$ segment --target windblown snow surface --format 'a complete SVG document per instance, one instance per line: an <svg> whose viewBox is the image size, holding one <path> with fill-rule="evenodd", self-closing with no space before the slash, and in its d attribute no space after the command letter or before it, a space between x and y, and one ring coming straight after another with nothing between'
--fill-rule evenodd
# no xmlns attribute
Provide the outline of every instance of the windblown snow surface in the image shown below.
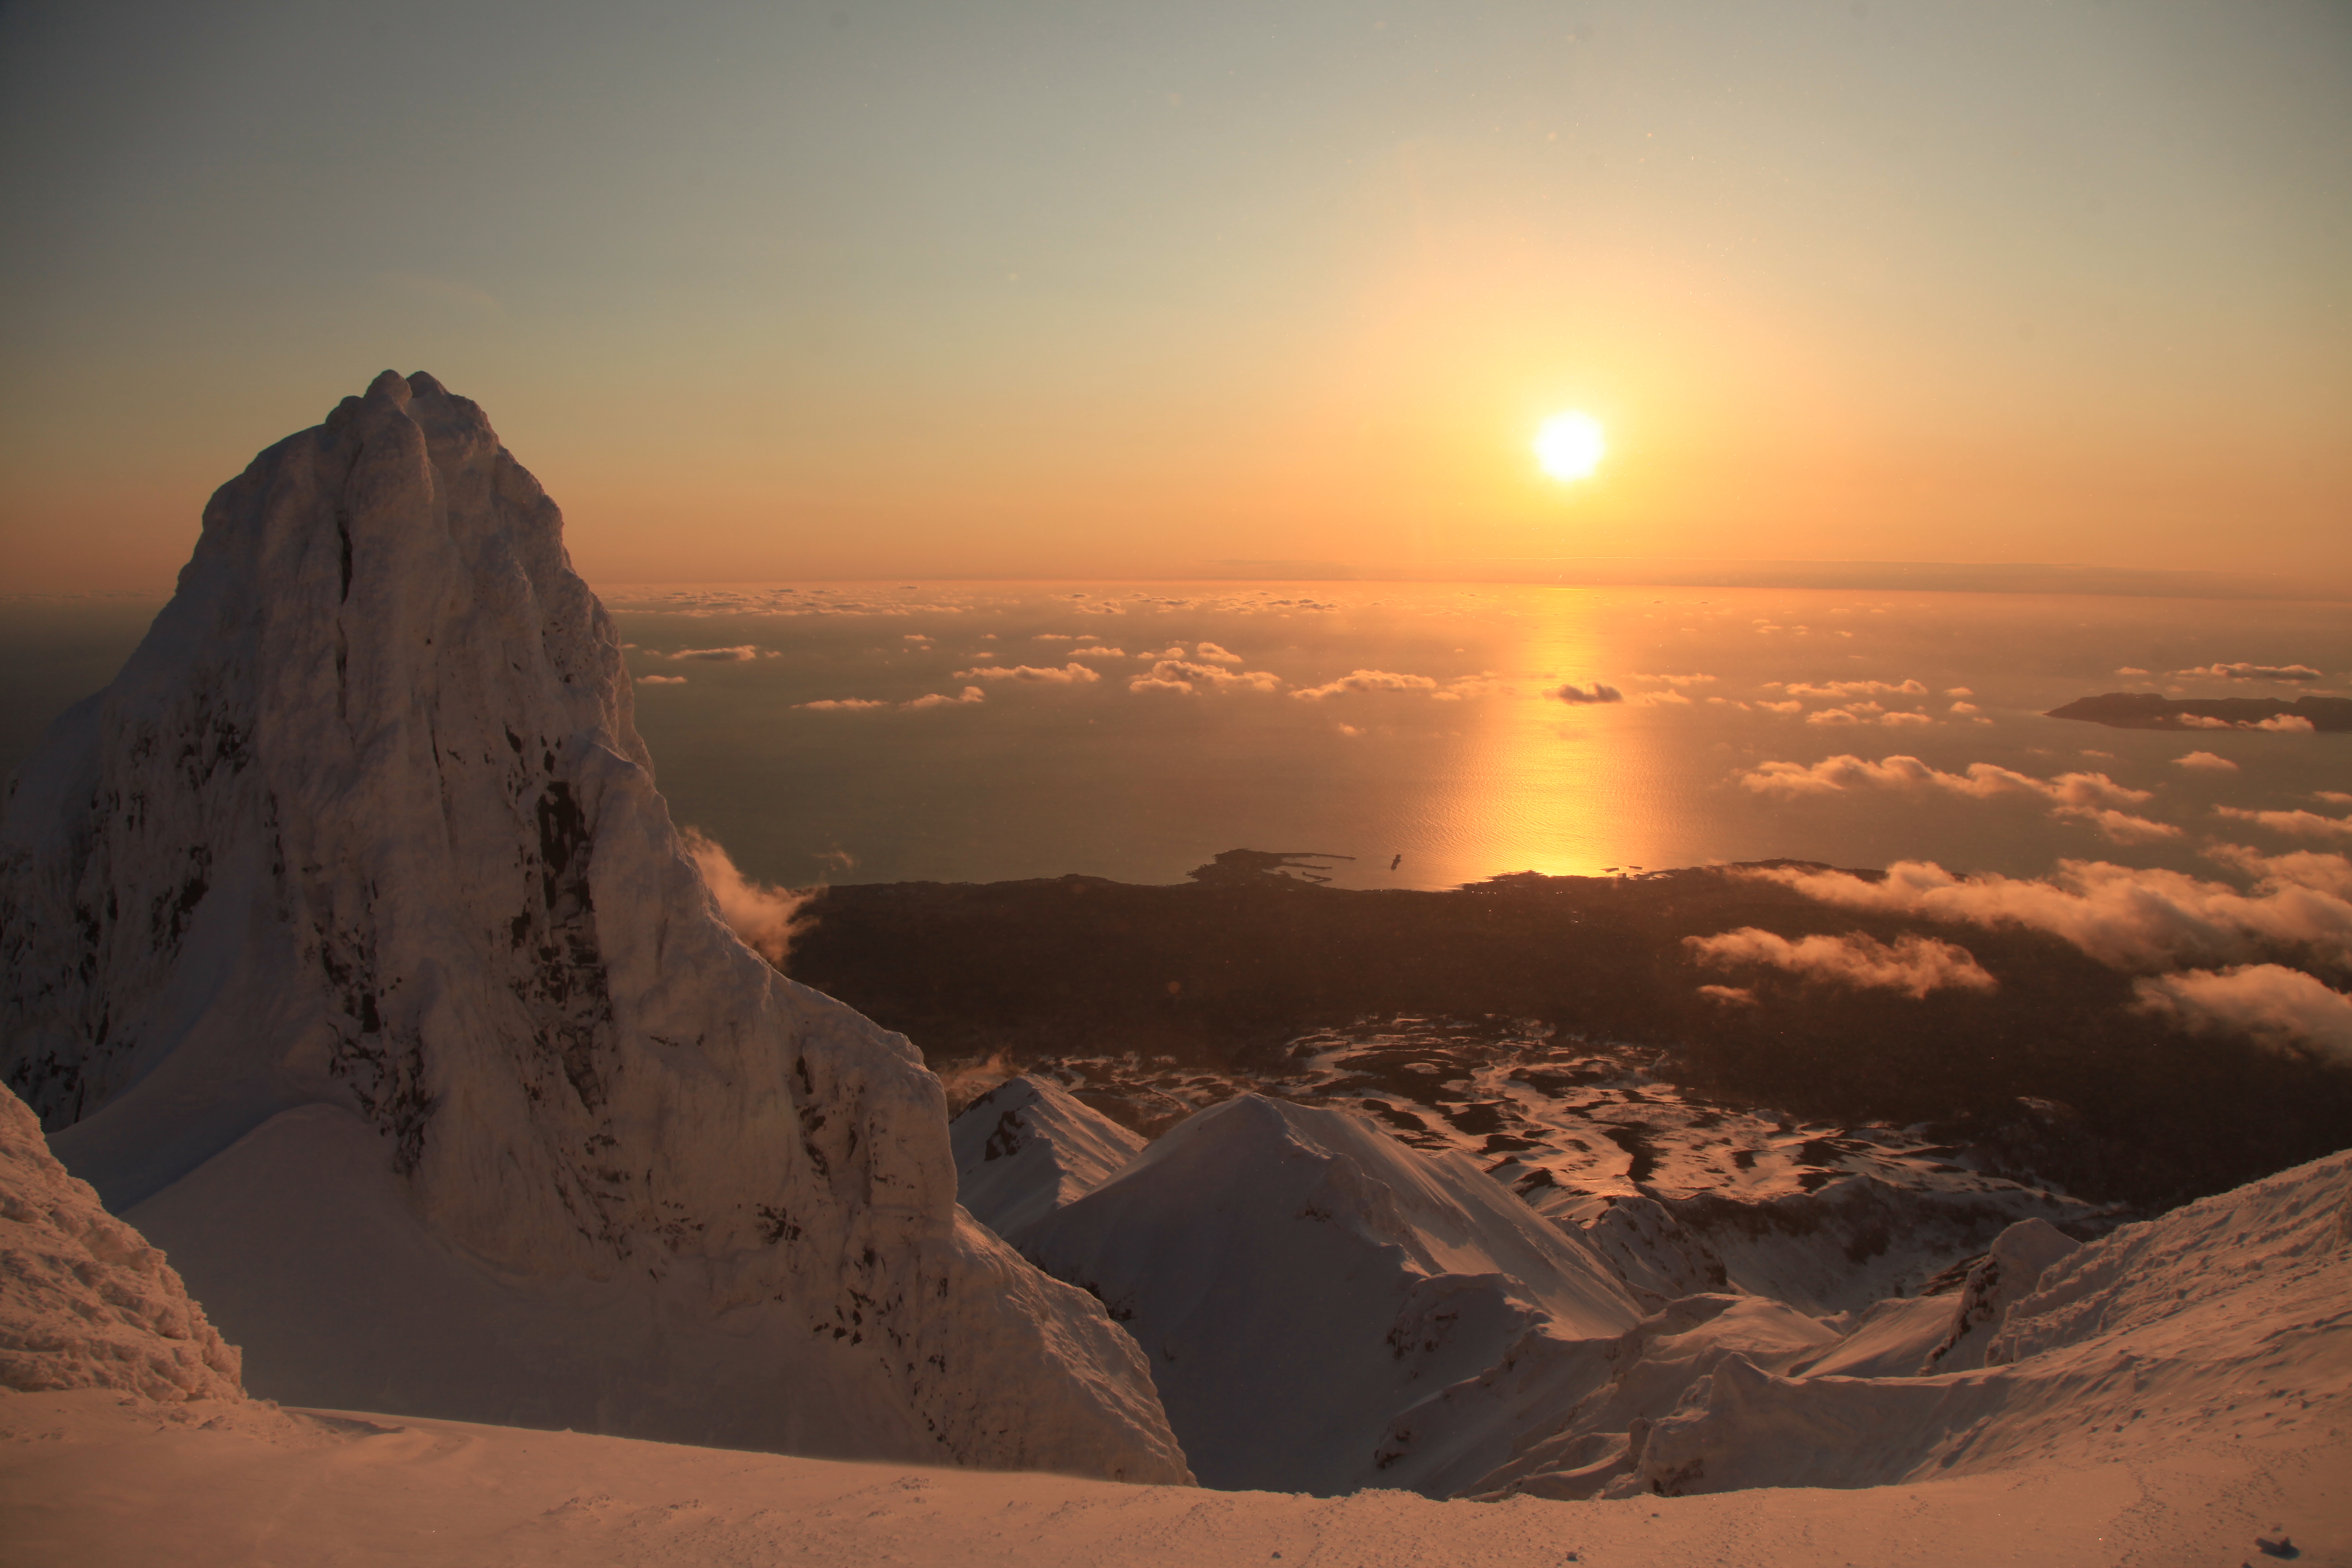
<svg viewBox="0 0 2352 1568"><path fill-rule="evenodd" d="M176 595L113 684L61 718L13 781L0 828L0 1071L42 1117L65 1163L160 1242L245 1357L250 1387L282 1399L810 1452L1179 1480L1187 1475L1135 1347L1083 1293L1042 1276L957 1207L942 1089L906 1040L779 974L729 931L656 793L610 621L565 558L559 512L470 402L389 371L323 423L273 446L214 496Z"/></svg>
<svg viewBox="0 0 2352 1568"><path fill-rule="evenodd" d="M2045 1260L2032 1291L1970 1318L1996 1327L1981 1368L1922 1377L1845 1377L1800 1372L1811 1345L1853 1343L1862 1328L1828 1321L1809 1334L1756 1297L1679 1301L1618 1337L1618 1367L1570 1416L1643 1422L1634 1485L1592 1501L1551 1500L1531 1483L1491 1501L1442 1500L1380 1489L1326 1498L838 1462L367 1414L291 1411L226 1396L156 1403L109 1388L0 1395L0 1564L230 1564L264 1563L634 1564L1017 1564L1019 1568L1097 1568L1282 1561L1334 1568L1550 1568L1557 1564L1938 1567L1962 1563L2189 1565L2263 1561L2262 1542L2308 1563L2352 1564L2352 1155L2336 1155ZM2047 1249L2039 1237L2002 1253L2004 1279ZM1541 1477L1549 1442L1524 1449L1525 1476Z"/></svg>

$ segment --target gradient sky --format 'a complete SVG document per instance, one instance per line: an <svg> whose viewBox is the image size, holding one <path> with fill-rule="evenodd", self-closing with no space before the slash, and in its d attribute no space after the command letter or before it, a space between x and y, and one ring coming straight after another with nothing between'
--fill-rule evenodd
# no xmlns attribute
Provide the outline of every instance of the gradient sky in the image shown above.
<svg viewBox="0 0 2352 1568"><path fill-rule="evenodd" d="M384 367L427 370L476 400L566 510L574 557L593 581L918 576L1179 576L1241 571L1544 577L1565 556L2067 562L2352 577L2352 6L2331 3L1643 4L740 4L0 1L0 578L34 591L164 587L186 555L208 490ZM1573 488L1543 479L1527 445L1542 416L1570 406L1600 417L1613 448L1599 478Z"/></svg>

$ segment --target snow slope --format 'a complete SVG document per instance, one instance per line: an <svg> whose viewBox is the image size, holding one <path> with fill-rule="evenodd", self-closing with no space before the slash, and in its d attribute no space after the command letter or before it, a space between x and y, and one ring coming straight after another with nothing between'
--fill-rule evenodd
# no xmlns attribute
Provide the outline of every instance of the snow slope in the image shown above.
<svg viewBox="0 0 2352 1568"><path fill-rule="evenodd" d="M1352 1115L1244 1094L1182 1121L1100 1188L1029 1226L1021 1238L1027 1257L1098 1295L1146 1351L1171 1421L1205 1485L1339 1492L1367 1485L1442 1491L1455 1472L1485 1473L1507 1454L1528 1413L1564 1405L1606 1373L1603 1351L1641 1312L1600 1258L1457 1156L1424 1157ZM1441 1424L1419 1425L1417 1411L1465 1382L1486 1390Z"/></svg>
<svg viewBox="0 0 2352 1568"><path fill-rule="evenodd" d="M246 1350L251 1386L287 1399L367 1393L377 1406L502 1421L582 1404L610 1429L803 1442L824 1451L1173 1480L1186 1474L1134 1347L1084 1295L1037 1276L957 1210L942 1090L907 1041L777 973L727 930L656 794L611 623L564 556L559 512L470 402L388 372L319 426L273 446L214 496L177 593L110 688L61 717L12 783L0 830L0 1070L46 1120L59 1156L119 1212L134 1208ZM415 1290L344 1292L309 1247L333 1198L353 1205L354 1247L413 1255L456 1285L433 1331L411 1321ZM520 1336L557 1386L453 1377L442 1361L491 1364ZM219 1205L267 1196L294 1229L234 1226ZM586 1300L630 1331L609 1341L571 1310ZM339 1312L303 1318L289 1304L329 1297ZM656 1413L693 1407L686 1430Z"/></svg>
<svg viewBox="0 0 2352 1568"><path fill-rule="evenodd" d="M70 1176L50 1152L34 1116L17 1097L0 1085L0 1388L29 1391L92 1387L123 1390L156 1400L240 1397L238 1351L220 1339L169 1264L131 1227L104 1212L89 1185Z"/></svg>
<svg viewBox="0 0 2352 1568"><path fill-rule="evenodd" d="M1958 1349L1928 1364L1982 1360L1977 1368L1910 1377L1785 1376L1753 1356L1726 1356L1673 1414L1633 1433L1631 1472L1617 1487L1664 1494L1786 1486L1868 1486L2010 1468L2151 1456L2201 1436L2242 1442L2317 1430L2340 1440L2352 1418L2352 1154L2339 1154L2195 1204L2068 1251L2031 1232L2006 1237L1992 1258L2011 1279L2032 1272L2032 1290L1991 1312L1997 1291L1966 1292L1952 1305Z"/></svg>
<svg viewBox="0 0 2352 1568"><path fill-rule="evenodd" d="M976 1218L1015 1245L1026 1226L1090 1192L1139 1153L1147 1141L1083 1103L1063 1087L1043 1079L1017 1076L974 1100L950 1123L950 1138L957 1170L959 1201Z"/></svg>

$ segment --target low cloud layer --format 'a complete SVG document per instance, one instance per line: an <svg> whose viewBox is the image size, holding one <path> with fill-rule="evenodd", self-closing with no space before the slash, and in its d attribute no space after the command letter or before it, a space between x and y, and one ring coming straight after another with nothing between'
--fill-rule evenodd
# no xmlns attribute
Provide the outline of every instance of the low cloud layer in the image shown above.
<svg viewBox="0 0 2352 1568"><path fill-rule="evenodd" d="M1998 875L1959 877L1931 862L1897 862L1879 879L1787 867L1751 869L1741 874L1787 885L1808 897L1841 908L1990 926L2019 926L2050 932L2114 968L2147 973L2179 967L2258 962L2270 948L2303 948L2334 963L2352 960L2352 900L2345 895L2352 869L2342 856L2263 858L2245 850L2244 868L2260 868L2261 878L2250 891L2172 870L2126 867L2101 861L2067 861L2049 879L2014 879Z"/></svg>
<svg viewBox="0 0 2352 1568"><path fill-rule="evenodd" d="M2141 1007L2194 1033L2242 1034L2277 1047L2311 1052L2344 1065L2352 1065L2352 997L2332 989L2310 974L2277 964L2251 964L2216 971L2200 970L2142 978L2134 984Z"/></svg>
<svg viewBox="0 0 2352 1568"><path fill-rule="evenodd" d="M1958 773L1941 771L1911 755L1894 755L1873 763L1853 754L1841 754L1810 765L1773 760L1738 775L1741 785L1756 793L1786 797L1834 795L1857 787L1931 790L1977 799L2040 798L2053 816L2084 822L2116 843L2142 844L2180 838L2183 829L2119 809L2151 800L2153 793L2123 785L2103 773L2072 772L2045 780L1994 764L1977 763Z"/></svg>
<svg viewBox="0 0 2352 1568"><path fill-rule="evenodd" d="M1753 963L1765 964L1820 983L1902 991L1918 999L1937 989L1991 991L1999 984L1964 947L1931 939L1906 934L1888 945L1857 931L1842 936L1811 935L1793 941L1759 928L1748 927L1710 936L1684 938L1697 962L1718 969Z"/></svg>
<svg viewBox="0 0 2352 1568"><path fill-rule="evenodd" d="M688 683L688 678L682 676L646 675L636 678L635 683L639 685L680 685Z"/></svg>
<svg viewBox="0 0 2352 1568"><path fill-rule="evenodd" d="M809 927L803 912L815 895L777 888L745 877L718 842L693 827L682 829L683 842L727 923L746 944L782 969L793 941Z"/></svg>
<svg viewBox="0 0 2352 1568"><path fill-rule="evenodd" d="M730 662L747 662L760 658L781 657L773 650L764 651L751 645L739 645L734 647L681 649L665 656L674 661Z"/></svg>
<svg viewBox="0 0 2352 1568"><path fill-rule="evenodd" d="M951 697L940 693L929 693L900 704L903 708L919 710L949 706L976 704L984 701L986 693L982 688L976 686L966 686L960 696Z"/></svg>
<svg viewBox="0 0 2352 1568"><path fill-rule="evenodd" d="M1267 671L1244 672L1189 660L1163 659L1155 664L1150 672L1129 680L1129 689L1139 692L1162 691L1181 694L1207 691L1244 690L1270 693L1282 689L1281 679Z"/></svg>
<svg viewBox="0 0 2352 1568"><path fill-rule="evenodd" d="M2303 664L2281 666L2238 662L2211 664L2171 672L2175 677L2272 681L2308 681L2322 679L2323 671Z"/></svg>
<svg viewBox="0 0 2352 1568"><path fill-rule="evenodd" d="M1432 678L1420 675L1363 668L1359 668L1343 677L1319 686L1297 689L1289 694L1294 698L1307 700L1317 700L1345 694L1394 691L1433 691L1440 684Z"/></svg>
<svg viewBox="0 0 2352 1568"><path fill-rule="evenodd" d="M1598 705L1622 703L1624 700L1622 692L1615 687L1595 682L1587 687L1569 682L1545 691L1546 697L1571 705Z"/></svg>
<svg viewBox="0 0 2352 1568"><path fill-rule="evenodd" d="M2193 770L2234 773L2240 770L2237 763L2210 752L2195 751L2175 759L2172 765Z"/></svg>
<svg viewBox="0 0 2352 1568"><path fill-rule="evenodd" d="M2294 837L2315 838L2352 838L2352 817L2333 817L2305 810L2280 811L2263 811L2219 806L2214 809L2217 816L2258 826L2270 830Z"/></svg>
<svg viewBox="0 0 2352 1568"><path fill-rule="evenodd" d="M1098 671L1073 661L1061 668L982 666L953 673L958 679L1012 680L1025 683L1070 685L1093 683L1100 679Z"/></svg>
<svg viewBox="0 0 2352 1568"><path fill-rule="evenodd" d="M888 708L893 704L883 700L843 699L815 700L794 706L800 709L814 711L866 711Z"/></svg>

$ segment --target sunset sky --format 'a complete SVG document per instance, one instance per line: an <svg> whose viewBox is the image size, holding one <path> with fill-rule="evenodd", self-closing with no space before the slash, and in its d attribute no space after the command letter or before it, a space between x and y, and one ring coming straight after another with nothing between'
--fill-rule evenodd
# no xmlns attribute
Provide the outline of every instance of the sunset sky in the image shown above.
<svg viewBox="0 0 2352 1568"><path fill-rule="evenodd" d="M0 26L0 577L18 590L162 589L186 554L209 489L386 367L428 371L477 401L567 511L575 561L599 582L887 576L1550 575L1582 556L2027 562L2284 572L2318 584L2352 580L2352 15L2343 4L679 4L10 1ZM1610 453L1589 480L1546 477L1529 446L1544 418L1574 408L1601 422Z"/></svg>

